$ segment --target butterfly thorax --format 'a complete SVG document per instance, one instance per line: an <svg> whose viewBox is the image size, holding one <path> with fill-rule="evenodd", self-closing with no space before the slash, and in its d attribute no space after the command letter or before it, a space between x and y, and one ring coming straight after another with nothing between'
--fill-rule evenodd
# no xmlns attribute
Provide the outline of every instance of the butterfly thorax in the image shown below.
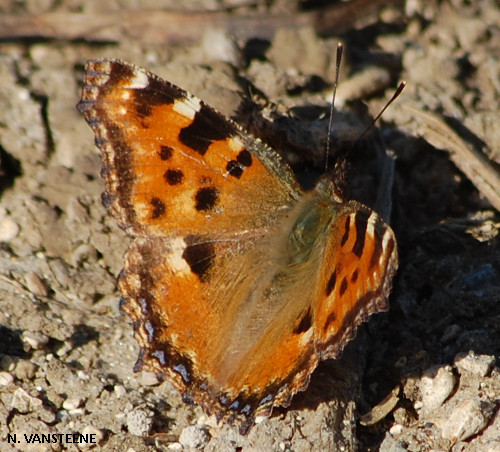
<svg viewBox="0 0 500 452"><path fill-rule="evenodd" d="M335 203L327 202L315 192L311 192L305 196L292 212L295 220L288 236L287 250L288 260L287 264L292 267L296 265L300 265L310 261L314 257L313 254L319 252L318 246L321 246L321 241L329 227L335 213Z"/></svg>

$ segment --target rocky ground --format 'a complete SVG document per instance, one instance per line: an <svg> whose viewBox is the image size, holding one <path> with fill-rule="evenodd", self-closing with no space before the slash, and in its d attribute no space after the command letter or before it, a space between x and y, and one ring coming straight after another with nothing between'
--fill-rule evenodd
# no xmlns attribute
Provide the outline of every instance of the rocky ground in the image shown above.
<svg viewBox="0 0 500 452"><path fill-rule="evenodd" d="M500 451L500 238L500 177L500 9L494 0L305 2L190 1L186 2L139 2L0 1L0 450L81 450L75 443L27 444L22 434L95 433L100 451L203 449L207 451ZM303 180L309 181L324 168L324 154L337 42L343 40L345 52L334 120L335 143L355 140L391 96L399 80L406 79L408 86L353 154L349 177L351 196L389 213L399 244L400 262L388 313L375 315L338 361L324 363L315 371L309 389L243 437L232 426L218 426L196 406L186 405L168 382L160 383L154 375L132 371L138 352L130 320L118 311L116 280L128 240L101 206L100 158L87 125L76 109L85 60L95 57L121 58L146 68L198 95L225 114L231 115L282 153ZM373 150L379 141L395 158L394 172L379 173ZM392 202L373 199L373 186L392 186ZM8 441L8 435L17 434L17 444Z"/></svg>

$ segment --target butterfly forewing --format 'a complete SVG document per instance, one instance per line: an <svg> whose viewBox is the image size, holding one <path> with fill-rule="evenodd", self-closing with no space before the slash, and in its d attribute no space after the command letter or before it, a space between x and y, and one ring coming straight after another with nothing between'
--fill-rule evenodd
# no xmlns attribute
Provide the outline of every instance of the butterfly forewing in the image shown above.
<svg viewBox="0 0 500 452"><path fill-rule="evenodd" d="M233 231L235 225L245 224L247 229L258 227L277 217L300 197L301 192L289 169L276 153L272 153L260 142L242 132L239 126L183 90L142 69L117 60L96 60L88 63L79 108L96 134L96 143L102 152L104 164L102 174L106 182L104 202L123 227L137 234L170 234L172 230L199 233ZM270 159L263 156L272 155Z"/></svg>

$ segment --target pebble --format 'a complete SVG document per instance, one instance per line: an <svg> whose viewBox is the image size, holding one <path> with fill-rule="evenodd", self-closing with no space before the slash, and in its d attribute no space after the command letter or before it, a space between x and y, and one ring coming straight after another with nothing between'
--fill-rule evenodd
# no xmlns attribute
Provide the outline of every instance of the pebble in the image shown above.
<svg viewBox="0 0 500 452"><path fill-rule="evenodd" d="M152 428L153 420L152 415L144 410L139 409L135 409L127 414L127 427L130 434L137 436L147 436Z"/></svg>
<svg viewBox="0 0 500 452"><path fill-rule="evenodd" d="M114 392L117 398L119 398L123 396L127 393L126 388L122 385L115 385L114 388Z"/></svg>
<svg viewBox="0 0 500 452"><path fill-rule="evenodd" d="M15 409L21 413L25 414L30 412L42 406L42 401L30 395L22 388L19 388L14 391L13 396L11 402L11 408Z"/></svg>
<svg viewBox="0 0 500 452"><path fill-rule="evenodd" d="M395 424L390 428L389 433L394 436L395 435L399 435L401 434L403 430L403 426L400 424Z"/></svg>
<svg viewBox="0 0 500 452"><path fill-rule="evenodd" d="M9 242L17 236L19 232L19 225L10 219L6 218L0 221L0 242Z"/></svg>
<svg viewBox="0 0 500 452"><path fill-rule="evenodd" d="M82 443L78 445L80 448L85 449L89 449L95 447L96 443L98 444L102 442L104 438L104 431L95 427L91 425L87 425L89 426L84 427L82 431L82 435L94 435L94 437L93 437L95 441L94 443Z"/></svg>
<svg viewBox="0 0 500 452"><path fill-rule="evenodd" d="M145 371L141 373L140 380L141 385L148 386L153 386L159 384L160 382L158 378L154 372L149 372Z"/></svg>
<svg viewBox="0 0 500 452"><path fill-rule="evenodd" d="M18 380L30 380L34 377L37 370L37 366L33 362L26 360L20 360L17 364L15 370L15 375Z"/></svg>
<svg viewBox="0 0 500 452"><path fill-rule="evenodd" d="M48 343L49 339L45 334L38 332L24 331L22 335L22 340L27 344L33 349L40 349L44 347Z"/></svg>
<svg viewBox="0 0 500 452"><path fill-rule="evenodd" d="M35 272L30 272L25 275L25 280L26 286L29 291L36 296L43 297L47 297L49 293L47 288L43 281Z"/></svg>
<svg viewBox="0 0 500 452"><path fill-rule="evenodd" d="M77 409L80 405L81 403L81 399L77 398L73 398L71 399L67 399L63 402L62 406L65 410L70 411Z"/></svg>
<svg viewBox="0 0 500 452"><path fill-rule="evenodd" d="M190 426L183 429L179 438L179 442L186 448L194 448L201 449L205 447L210 440L210 436L205 426L197 425L195 426Z"/></svg>
<svg viewBox="0 0 500 452"><path fill-rule="evenodd" d="M451 395L456 385L457 381L456 377L453 373L451 366L445 366L441 367L433 367L426 370L419 384L422 395L422 412L424 416L428 416L443 404L446 399Z"/></svg>
<svg viewBox="0 0 500 452"><path fill-rule="evenodd" d="M0 386L8 386L13 383L14 379L13 375L7 372L3 371L1 371L0 374Z"/></svg>
<svg viewBox="0 0 500 452"><path fill-rule="evenodd" d="M480 377L485 377L490 371L496 359L492 356L486 355L476 355L472 350L468 353L460 353L456 355L454 361L457 368L460 374L469 373L476 375Z"/></svg>
<svg viewBox="0 0 500 452"><path fill-rule="evenodd" d="M438 409L451 394L455 388L457 382L457 378L453 373L451 366L445 366L441 367L432 367L426 370L419 384L420 390L422 393L422 413L424 416L428 416Z"/></svg>
<svg viewBox="0 0 500 452"><path fill-rule="evenodd" d="M439 426L441 429L441 434L443 438L455 442L463 441L479 433L487 424L495 409L495 405L489 401L481 400L477 397L462 403L455 408L448 417L439 422Z"/></svg>

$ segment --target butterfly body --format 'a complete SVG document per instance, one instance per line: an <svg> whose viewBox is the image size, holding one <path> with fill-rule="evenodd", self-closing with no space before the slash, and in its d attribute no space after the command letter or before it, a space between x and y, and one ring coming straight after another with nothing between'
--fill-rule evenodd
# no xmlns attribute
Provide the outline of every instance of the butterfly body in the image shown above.
<svg viewBox="0 0 500 452"><path fill-rule="evenodd" d="M243 434L255 421L269 416L275 406L288 405L294 394L306 388L311 374L321 359L337 358L358 327L370 314L388 309L387 298L398 261L394 233L374 211L354 201L343 202L332 180L324 176L313 190L305 193L278 154L194 96L142 69L117 60L96 60L88 63L79 109L93 129L103 157L104 203L121 227L134 237L119 279L123 310L132 318L141 353L135 369L151 370L171 381L187 399L196 401L219 418L239 422Z"/></svg>

